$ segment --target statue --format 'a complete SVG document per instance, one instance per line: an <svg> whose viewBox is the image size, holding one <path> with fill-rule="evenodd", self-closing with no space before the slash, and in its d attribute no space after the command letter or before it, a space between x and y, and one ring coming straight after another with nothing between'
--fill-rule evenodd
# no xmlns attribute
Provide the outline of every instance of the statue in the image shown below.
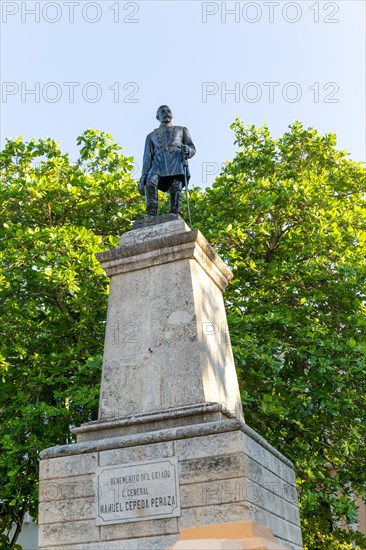
<svg viewBox="0 0 366 550"><path fill-rule="evenodd" d="M156 116L160 123L160 127L156 129L147 136L145 146L142 173L138 187L140 193L146 196L146 217L157 216L158 206L158 190L170 191L170 202L169 213L180 214L182 203L182 189L188 185L190 176L187 159L193 157L196 151L187 128L172 125L172 111L167 105L163 105L158 108Z"/></svg>

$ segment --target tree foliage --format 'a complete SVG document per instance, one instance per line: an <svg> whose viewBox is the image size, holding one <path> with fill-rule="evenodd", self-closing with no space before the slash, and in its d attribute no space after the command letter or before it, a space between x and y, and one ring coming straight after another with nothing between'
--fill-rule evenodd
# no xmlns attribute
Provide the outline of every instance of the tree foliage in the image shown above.
<svg viewBox="0 0 366 550"><path fill-rule="evenodd" d="M353 494L366 497L366 418L365 411L366 389L365 365L366 349L366 233L365 170L362 165L346 158L347 154L336 149L336 137L330 133L324 136L295 122L279 140L271 137L268 128L245 127L239 119L233 124L238 150L234 159L226 164L212 189L192 193L196 224L233 269L235 278L226 292L229 325L240 383L246 421L294 462L297 475L306 549L331 548L330 539L340 540L335 533L322 542L317 533L330 533L333 525L343 517L352 524L356 516Z"/></svg>
<svg viewBox="0 0 366 550"><path fill-rule="evenodd" d="M57 143L50 139L25 142L20 138L8 141L0 156L1 180L0 195L1 213L0 236L0 297L1 317L0 340L0 395L1 429L0 447L1 521L0 532L7 533L13 523L18 530L8 543L13 548L26 510L37 517L38 456L41 450L53 445L72 442L70 427L95 418L99 393L99 383L107 300L107 279L94 253L118 245L118 236L130 227L131 220L141 215L135 182L131 179L132 159L122 155L110 135L89 129L77 139L81 154L75 165L70 162L67 154L62 154Z"/></svg>

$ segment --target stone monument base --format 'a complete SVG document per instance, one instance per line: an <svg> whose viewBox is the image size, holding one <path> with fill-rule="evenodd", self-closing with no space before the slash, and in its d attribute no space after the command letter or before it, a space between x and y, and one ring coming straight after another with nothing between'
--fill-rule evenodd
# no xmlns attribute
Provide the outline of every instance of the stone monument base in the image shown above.
<svg viewBox="0 0 366 550"><path fill-rule="evenodd" d="M175 544L184 529L222 523L252 521L272 530L277 543L290 550L301 550L301 535L294 474L291 463L244 423L240 394L225 313L223 292L232 276L231 271L198 230L191 230L178 215L136 221L132 230L123 234L118 247L96 255L110 279L110 287L98 419L73 429L78 443L47 449L41 453L40 474L39 544L40 550L163 550Z"/></svg>
<svg viewBox="0 0 366 550"><path fill-rule="evenodd" d="M207 404L209 414L196 408L191 425L174 425L173 416L169 419L171 427L159 429L152 423L150 432L121 434L121 422L117 425L100 426L99 437L96 423L87 424L78 429L82 441L75 444L50 448L41 453L40 488L39 549L47 550L162 550L176 543L183 529L219 523L254 521L272 530L277 543L290 550L300 550L302 546L294 473L290 462L245 424L229 414L217 404Z"/></svg>

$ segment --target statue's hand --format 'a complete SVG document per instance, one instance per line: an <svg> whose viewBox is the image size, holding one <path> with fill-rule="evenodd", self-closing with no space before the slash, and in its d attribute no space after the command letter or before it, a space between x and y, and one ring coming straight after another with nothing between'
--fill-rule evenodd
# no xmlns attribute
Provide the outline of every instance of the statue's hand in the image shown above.
<svg viewBox="0 0 366 550"><path fill-rule="evenodd" d="M181 150L182 148L182 152L185 157L188 157L189 153L189 147L186 145L182 145Z"/></svg>
<svg viewBox="0 0 366 550"><path fill-rule="evenodd" d="M138 190L140 194L144 196L145 194L145 183L144 178L141 178L138 185Z"/></svg>

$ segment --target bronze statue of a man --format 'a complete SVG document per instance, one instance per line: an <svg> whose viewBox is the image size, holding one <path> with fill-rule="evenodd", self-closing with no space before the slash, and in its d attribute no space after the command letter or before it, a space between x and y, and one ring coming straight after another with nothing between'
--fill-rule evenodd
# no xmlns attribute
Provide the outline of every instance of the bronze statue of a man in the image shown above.
<svg viewBox="0 0 366 550"><path fill-rule="evenodd" d="M170 191L170 213L180 214L182 203L182 189L188 184L190 176L187 159L193 157L196 151L187 128L172 125L172 111L167 105L163 105L158 108L156 116L160 123L160 127L156 129L147 136L145 146L142 173L138 187L141 194L146 196L146 216L156 216L158 208L158 190Z"/></svg>

